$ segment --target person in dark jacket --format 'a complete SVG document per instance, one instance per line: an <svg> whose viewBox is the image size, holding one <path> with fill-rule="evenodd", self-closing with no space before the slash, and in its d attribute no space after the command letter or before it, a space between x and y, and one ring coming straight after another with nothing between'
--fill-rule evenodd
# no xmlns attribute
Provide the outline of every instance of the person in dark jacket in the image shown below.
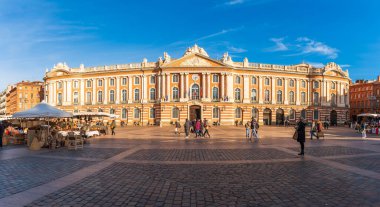
<svg viewBox="0 0 380 207"><path fill-rule="evenodd" d="M186 136L185 138L187 139L189 136L190 129L192 124L191 121L190 122L187 118L184 125L184 129Z"/></svg>
<svg viewBox="0 0 380 207"><path fill-rule="evenodd" d="M297 123L296 127L297 133L297 142L299 142L301 147L301 152L297 155L304 155L304 151L305 135L305 130L306 124L303 120L303 118L300 118L298 122Z"/></svg>

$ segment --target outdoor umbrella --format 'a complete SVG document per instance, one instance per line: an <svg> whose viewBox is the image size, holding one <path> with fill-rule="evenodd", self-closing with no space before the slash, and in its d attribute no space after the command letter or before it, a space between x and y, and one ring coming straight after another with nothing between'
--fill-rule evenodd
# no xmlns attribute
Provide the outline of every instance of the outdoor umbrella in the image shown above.
<svg viewBox="0 0 380 207"><path fill-rule="evenodd" d="M33 118L72 118L73 114L56 108L44 102L41 102L34 107L28 110L27 110L13 114L12 118L19 119L21 119L26 118L24 119Z"/></svg>

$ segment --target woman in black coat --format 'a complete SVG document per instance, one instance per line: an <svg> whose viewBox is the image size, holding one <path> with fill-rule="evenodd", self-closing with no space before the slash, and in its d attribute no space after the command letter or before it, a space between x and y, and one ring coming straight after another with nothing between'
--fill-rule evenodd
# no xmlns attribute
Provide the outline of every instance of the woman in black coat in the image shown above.
<svg viewBox="0 0 380 207"><path fill-rule="evenodd" d="M306 124L303 120L301 117L297 123L296 129L297 131L297 142L299 142L301 147L301 152L297 155L304 155L304 151L305 135L305 130Z"/></svg>

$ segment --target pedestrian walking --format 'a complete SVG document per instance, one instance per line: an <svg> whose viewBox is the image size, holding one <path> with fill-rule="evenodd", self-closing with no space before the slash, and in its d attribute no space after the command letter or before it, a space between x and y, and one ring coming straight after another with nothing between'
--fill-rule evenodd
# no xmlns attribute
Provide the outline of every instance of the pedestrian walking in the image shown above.
<svg viewBox="0 0 380 207"><path fill-rule="evenodd" d="M313 121L310 129L310 138L312 141L313 137L317 137L318 139L317 134L317 128L316 123L317 122Z"/></svg>
<svg viewBox="0 0 380 207"><path fill-rule="evenodd" d="M180 135L180 130L181 126L179 122L177 120L175 123L175 135Z"/></svg>
<svg viewBox="0 0 380 207"><path fill-rule="evenodd" d="M251 126L251 137L257 140L259 139L258 131L259 127L259 125L257 121L253 118L252 117Z"/></svg>
<svg viewBox="0 0 380 207"><path fill-rule="evenodd" d="M203 123L204 125L204 130L203 137L206 137L206 133L208 136L209 139L210 137L209 130L210 126L207 121L205 118Z"/></svg>
<svg viewBox="0 0 380 207"><path fill-rule="evenodd" d="M246 139L249 140L250 138L251 132L250 134L251 122L249 121L247 121L246 125L245 123L246 135Z"/></svg>
<svg viewBox="0 0 380 207"><path fill-rule="evenodd" d="M197 120L195 123L195 132L196 138L199 136L201 136L200 132L201 128L201 125L200 120Z"/></svg>
<svg viewBox="0 0 380 207"><path fill-rule="evenodd" d="M296 127L297 137L297 142L299 142L300 143L301 151L298 155L304 155L304 151L305 135L305 131L306 123L304 122L302 117L300 117L298 122L297 123Z"/></svg>
<svg viewBox="0 0 380 207"><path fill-rule="evenodd" d="M363 120L361 127L362 138L367 138L366 133L366 124Z"/></svg>
<svg viewBox="0 0 380 207"><path fill-rule="evenodd" d="M187 118L184 125L184 127L186 138L185 136L186 140L189 136L190 129L191 125L191 123Z"/></svg>
<svg viewBox="0 0 380 207"><path fill-rule="evenodd" d="M110 126L112 136L113 135L115 135L116 122L117 121L113 120Z"/></svg>
<svg viewBox="0 0 380 207"><path fill-rule="evenodd" d="M5 127L3 123L1 121L0 124L0 146L2 149L3 145L3 136L5 129Z"/></svg>

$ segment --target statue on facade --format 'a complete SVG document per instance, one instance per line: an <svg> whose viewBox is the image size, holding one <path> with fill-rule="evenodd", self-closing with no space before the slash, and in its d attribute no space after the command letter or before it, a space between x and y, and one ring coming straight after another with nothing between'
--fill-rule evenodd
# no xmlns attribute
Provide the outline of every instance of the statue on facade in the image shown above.
<svg viewBox="0 0 380 207"><path fill-rule="evenodd" d="M171 57L169 56L167 52L164 52L164 57L165 63L167 63L171 61Z"/></svg>

